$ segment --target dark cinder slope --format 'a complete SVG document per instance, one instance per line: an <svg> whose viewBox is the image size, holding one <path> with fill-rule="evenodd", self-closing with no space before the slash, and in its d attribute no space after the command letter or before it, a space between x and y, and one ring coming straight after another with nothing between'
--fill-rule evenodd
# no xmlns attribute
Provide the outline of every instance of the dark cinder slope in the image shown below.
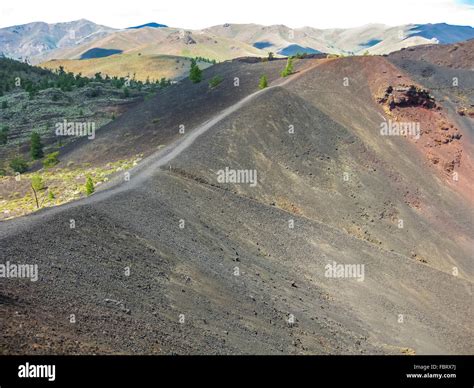
<svg viewBox="0 0 474 388"><path fill-rule="evenodd" d="M210 119L224 109L240 100L251 93L257 91L260 77L265 74L270 82L276 80L286 64L285 60L275 60L268 62L247 63L244 59L225 62L215 65L203 71L203 81L198 84L194 84L188 79L183 80L178 84L160 91L153 97L145 101L139 106L125 113L112 122L100 129L96 135L96 139L92 143L86 139L77 142L61 156L61 161L90 162L98 162L118 160L139 153L150 154L154 152L161 146L181 137L180 126L184 127L185 134L200 124ZM222 81L216 88L210 88L209 81L215 76L221 77ZM294 69L299 70L308 66L311 60L301 60Z"/></svg>
<svg viewBox="0 0 474 388"><path fill-rule="evenodd" d="M380 122L387 113L376 98L393 82L414 83L384 58L367 57L300 62L308 65L286 83L260 92L233 112L225 115L161 170L153 163L131 175L131 180L118 190L100 192L84 201L0 225L2 248L0 261L38 263L40 275L38 283L12 279L0 282L2 353L47 353L314 354L434 354L472 353L472 234L472 205L459 187L451 185L441 169L431 164L417 144L405 138L387 138L379 135ZM155 104L160 100L145 102L136 113L142 128L127 114L117 121L117 127L103 131L103 140L85 147L83 157L94 151L95 158L109 158L134 143L147 153L172 136L178 121L193 129L239 99L222 83L222 101L196 92L200 118L193 123L192 113L177 101L183 94L169 95L177 103L170 105L184 116L175 116ZM224 168L258 170L258 186L218 183L216 172ZM326 264L365 264L365 280L325 277ZM232 63L228 74L241 74L241 80L258 80L265 64ZM408 108L412 117L429 120L438 114L415 106ZM165 117L163 127L144 126L158 111ZM389 114L409 114L398 108ZM69 229L70 219L75 219L76 229ZM403 229L397 228L399 218L405 220ZM452 266L458 267L459 276L452 275ZM81 157L79 147L70 157ZM128 139L127 133L135 134L136 142ZM70 323L70 314L75 314L76 323ZM269 79L276 79L276 66Z"/></svg>
<svg viewBox="0 0 474 388"><path fill-rule="evenodd" d="M474 39L472 39L467 41L454 44L430 45L424 45L408 48L388 54L388 58L391 60L398 61L397 60L420 61L439 66L455 69L462 69L473 70L474 62ZM402 61L398 63L403 63Z"/></svg>
<svg viewBox="0 0 474 388"><path fill-rule="evenodd" d="M424 151L417 150L413 141L403 137L388 137L379 135L383 111L376 101L375 90L381 86L384 91L389 85L414 83L405 77L398 78L400 71L382 58L349 58L322 64L282 89L274 89L263 99L221 122L219 132L209 132L202 136L191 150L179 157L177 167L182 168L211 182L216 182L216 171L227 166L236 169L256 169L260 175L258 186L238 185L235 190L265 203L272 204L338 228L387 250L395 251L451 274L453 265L462 268L463 276L472 280L472 200L464 198L458 189L463 183L452 185L448 176L441 174L426 160ZM469 162L470 144L461 138L460 143L467 143L461 164ZM419 143L424 144L429 135L422 135ZM204 151L212 141L213 153ZM469 171L463 171L464 180L469 180ZM294 127L294 135L287 133L290 125ZM403 220L404 228L398 228L398 220ZM350 81L347 87L343 83L344 76ZM420 114L425 114L427 109L418 109ZM414 118L430 120L430 116ZM343 181L346 173L349 181Z"/></svg>

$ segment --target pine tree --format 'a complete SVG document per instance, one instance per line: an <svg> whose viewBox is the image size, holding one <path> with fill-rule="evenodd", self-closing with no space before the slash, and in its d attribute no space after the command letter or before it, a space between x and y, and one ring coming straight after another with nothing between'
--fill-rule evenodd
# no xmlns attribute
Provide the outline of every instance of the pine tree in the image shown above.
<svg viewBox="0 0 474 388"><path fill-rule="evenodd" d="M28 168L28 164L27 163L23 158L19 156L11 160L9 165L12 170L17 173L22 173L26 172Z"/></svg>
<svg viewBox="0 0 474 388"><path fill-rule="evenodd" d="M37 194L38 192L39 191L44 189L44 184L41 176L39 175L33 175L31 179L31 187L33 191L37 208L40 208Z"/></svg>
<svg viewBox="0 0 474 388"><path fill-rule="evenodd" d="M32 132L30 140L30 154L34 161L43 157L43 144L42 146L40 135L36 132Z"/></svg>
<svg viewBox="0 0 474 388"><path fill-rule="evenodd" d="M91 177L89 176L88 175L86 182L85 188L86 192L87 195L91 195L95 190L94 188L94 184Z"/></svg>
<svg viewBox="0 0 474 388"><path fill-rule="evenodd" d="M8 139L8 133L9 129L8 126L3 126L0 130L0 145L3 145L7 143Z"/></svg>
<svg viewBox="0 0 474 388"><path fill-rule="evenodd" d="M260 79L259 84L259 88L262 89L266 88L268 85L268 81L266 75L263 75Z"/></svg>
<svg viewBox="0 0 474 388"><path fill-rule="evenodd" d="M292 74L293 72L293 58L291 57L289 57L287 61L287 63L285 69L281 72L281 76L284 77L285 77Z"/></svg>
<svg viewBox="0 0 474 388"><path fill-rule="evenodd" d="M198 66L195 61L191 63L190 76L189 75L190 80L194 83L199 83L202 79L202 71Z"/></svg>

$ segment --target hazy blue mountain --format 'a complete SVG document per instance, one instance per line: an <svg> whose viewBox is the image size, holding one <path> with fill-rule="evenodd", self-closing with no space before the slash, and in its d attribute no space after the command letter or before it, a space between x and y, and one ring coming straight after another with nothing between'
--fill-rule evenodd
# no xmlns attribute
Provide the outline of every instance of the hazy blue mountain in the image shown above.
<svg viewBox="0 0 474 388"><path fill-rule="evenodd" d="M411 36L420 36L429 39L437 39L441 44L445 44L456 43L462 41L468 40L474 38L474 28L467 26L461 26L451 25L444 23L438 23L436 24L430 24L416 25L411 28Z"/></svg>
<svg viewBox="0 0 474 388"><path fill-rule="evenodd" d="M279 54L286 56L292 56L300 53L301 54L318 54L322 52L309 47L304 47L296 44L292 44L278 51L278 55Z"/></svg>
<svg viewBox="0 0 474 388"><path fill-rule="evenodd" d="M137 26L128 27L128 29L138 29L146 27L155 28L161 28L168 27L167 25L155 23L156 22L150 22L152 23L148 23Z"/></svg>
<svg viewBox="0 0 474 388"><path fill-rule="evenodd" d="M85 59L102 58L117 54L119 54L123 52L122 50L113 49L93 48L83 53L80 57L80 59Z"/></svg>

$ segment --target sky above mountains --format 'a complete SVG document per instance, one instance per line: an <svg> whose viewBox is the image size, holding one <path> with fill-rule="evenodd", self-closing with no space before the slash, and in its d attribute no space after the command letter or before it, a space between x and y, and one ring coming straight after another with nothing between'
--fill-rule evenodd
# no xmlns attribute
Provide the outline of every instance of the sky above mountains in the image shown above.
<svg viewBox="0 0 474 388"><path fill-rule="evenodd" d="M73 6L63 0L17 0L13 3L5 3L0 6L0 27L4 27L38 21L42 21L50 23L63 22L84 18L110 27L121 28L152 22L162 23L170 26L194 29L198 29L225 23L284 24L294 28L308 26L319 28L344 28L355 27L370 23L381 23L389 25L436 23L444 22L450 24L474 26L474 0L399 0L389 3L378 0L332 0L328 1L308 0L294 0L290 2L280 2L269 0L240 0L234 3L217 2L213 0L187 0L160 2L153 0L136 0L132 2L99 2L95 0L83 0Z"/></svg>

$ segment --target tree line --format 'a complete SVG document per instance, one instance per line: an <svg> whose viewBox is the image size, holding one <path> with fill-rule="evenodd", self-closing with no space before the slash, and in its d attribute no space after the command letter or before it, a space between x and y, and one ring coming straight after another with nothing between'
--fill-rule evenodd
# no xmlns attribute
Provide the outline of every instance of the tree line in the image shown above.
<svg viewBox="0 0 474 388"><path fill-rule="evenodd" d="M0 58L0 96L19 88L29 93L31 99L40 91L51 88L58 88L65 92L71 91L75 88L81 88L86 86L92 82L98 82L111 85L118 89L132 88L141 90L145 86L157 87L161 88L171 85L171 80L164 78L157 80L153 80L147 79L145 82L135 79L135 75L126 77L122 77L103 75L99 72L92 77L84 77L81 73L77 74L70 72L66 72L62 66L55 70L44 69L11 59L7 58Z"/></svg>

